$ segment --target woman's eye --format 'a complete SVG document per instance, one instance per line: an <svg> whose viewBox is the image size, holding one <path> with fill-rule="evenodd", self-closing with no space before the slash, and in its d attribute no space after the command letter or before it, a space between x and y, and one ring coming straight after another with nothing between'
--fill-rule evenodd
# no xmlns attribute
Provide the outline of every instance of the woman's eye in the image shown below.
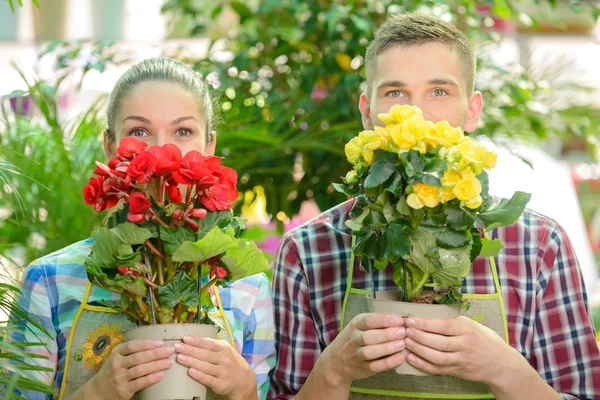
<svg viewBox="0 0 600 400"><path fill-rule="evenodd" d="M192 135L193 133L191 129L186 128L182 128L177 131L177 135L181 137L188 137Z"/></svg>
<svg viewBox="0 0 600 400"><path fill-rule="evenodd" d="M144 137L149 136L149 134L146 130L139 128L135 128L137 129L134 129L129 132L129 136L140 137Z"/></svg>

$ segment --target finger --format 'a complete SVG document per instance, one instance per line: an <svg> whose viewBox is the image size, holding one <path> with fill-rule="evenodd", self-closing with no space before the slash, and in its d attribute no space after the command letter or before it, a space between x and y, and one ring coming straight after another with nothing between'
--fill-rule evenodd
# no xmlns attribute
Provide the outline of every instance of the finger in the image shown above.
<svg viewBox="0 0 600 400"><path fill-rule="evenodd" d="M183 340L188 345L196 347L215 352L223 351L226 346L232 347L228 343L222 340L219 340L194 336L185 336Z"/></svg>
<svg viewBox="0 0 600 400"><path fill-rule="evenodd" d="M128 381L132 381L138 378L152 374L161 371L168 369L173 365L172 359L168 359L163 359L145 363L129 368L126 372L126 377Z"/></svg>
<svg viewBox="0 0 600 400"><path fill-rule="evenodd" d="M367 346L389 342L396 341L402 339L406 336L406 332L404 327L391 327L393 328L379 329L374 329L362 332L360 336L361 344Z"/></svg>
<svg viewBox="0 0 600 400"><path fill-rule="evenodd" d="M447 375L445 367L438 366L431 363L411 353L407 357L407 361L416 368L424 372L435 375Z"/></svg>
<svg viewBox="0 0 600 400"><path fill-rule="evenodd" d="M388 314L367 313L365 314L359 314L358 316L354 317L350 324L355 328L363 331L373 329L379 329L393 327L400 327L404 325L404 321L402 317Z"/></svg>
<svg viewBox="0 0 600 400"><path fill-rule="evenodd" d="M187 356L180 353L177 357L177 361L181 364L187 367L196 369L204 374L216 377L220 376L219 372L223 369L218 366L214 364L192 357Z"/></svg>
<svg viewBox="0 0 600 400"><path fill-rule="evenodd" d="M173 347L168 346L164 346L150 350L142 351L123 357L122 361L122 365L126 368L131 368L131 367L150 362L157 360L168 358L174 351Z"/></svg>
<svg viewBox="0 0 600 400"><path fill-rule="evenodd" d="M365 360L374 360L394 354L400 352L406 347L403 339L398 341L390 342L382 344L361 347L359 351L360 351Z"/></svg>
<svg viewBox="0 0 600 400"><path fill-rule="evenodd" d="M396 353L396 354L389 356L385 358L369 362L368 366L370 371L374 373L382 372L397 367L404 362L404 355L401 353Z"/></svg>
<svg viewBox="0 0 600 400"><path fill-rule="evenodd" d="M452 352L443 352L423 345L416 342L409 338L405 339L406 348L421 358L431 363L439 366L443 366L454 365L458 360L460 356L460 353Z"/></svg>
<svg viewBox="0 0 600 400"><path fill-rule="evenodd" d="M205 373L194 368L190 368L188 371L189 376L190 376L197 381L202 384L209 387L214 390L218 385L219 379L214 376Z"/></svg>
<svg viewBox="0 0 600 400"><path fill-rule="evenodd" d="M407 319L406 326L411 328L415 328L424 331L449 336L458 336L465 333L465 319L454 318L444 319L433 319L411 317Z"/></svg>
<svg viewBox="0 0 600 400"><path fill-rule="evenodd" d="M427 347L444 352L456 352L462 350L462 344L461 337L457 336L446 336L433 333L427 332L412 328L408 328L406 331L406 337L416 342Z"/></svg>
<svg viewBox="0 0 600 400"><path fill-rule="evenodd" d="M145 388L150 386L159 381L163 378L164 374L161 370L161 372L156 372L150 375L147 375L136 379L131 382L132 392L133 394Z"/></svg>
<svg viewBox="0 0 600 400"><path fill-rule="evenodd" d="M175 352L195 358L203 360L213 364L219 364L223 357L222 356L221 351L216 351L208 350L182 343L175 343Z"/></svg>
<svg viewBox="0 0 600 400"><path fill-rule="evenodd" d="M123 356L126 356L133 353L136 353L141 351L154 349L163 346L163 341L159 340L146 340L136 339L117 345L114 350L119 354Z"/></svg>

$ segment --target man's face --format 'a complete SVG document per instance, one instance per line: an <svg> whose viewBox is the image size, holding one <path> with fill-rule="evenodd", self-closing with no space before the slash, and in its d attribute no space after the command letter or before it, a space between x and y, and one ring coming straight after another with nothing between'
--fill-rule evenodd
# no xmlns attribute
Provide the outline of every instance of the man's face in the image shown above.
<svg viewBox="0 0 600 400"><path fill-rule="evenodd" d="M384 126L377 116L381 113L386 113L395 104L406 104L419 107L423 112L425 119L435 122L446 119L452 126L459 126L469 133L476 128L482 106L481 94L477 92L467 95L467 82L459 56L450 46L439 43L427 43L422 45L405 47L398 45L390 47L376 58L376 68L370 87L370 93L361 94L360 108L365 129L372 129L374 125Z"/></svg>

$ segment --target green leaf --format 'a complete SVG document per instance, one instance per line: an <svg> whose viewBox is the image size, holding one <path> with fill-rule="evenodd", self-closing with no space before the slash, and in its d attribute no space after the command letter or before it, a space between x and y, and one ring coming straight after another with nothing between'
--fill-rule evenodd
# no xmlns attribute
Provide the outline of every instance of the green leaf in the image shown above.
<svg viewBox="0 0 600 400"><path fill-rule="evenodd" d="M432 273L431 275L435 281L439 283L442 287L461 286L464 278L469 272L471 268L470 254L471 250L471 245L462 248L450 249L439 249L439 260L442 266L442 268Z"/></svg>
<svg viewBox="0 0 600 400"><path fill-rule="evenodd" d="M202 262L213 257L224 253L236 244L236 239L222 232L219 227L216 226L201 239L195 242L184 242L174 253L172 257L173 261L182 262Z"/></svg>
<svg viewBox="0 0 600 400"><path fill-rule="evenodd" d="M425 165L425 161L421 153L415 150L411 150L411 151L403 153L399 156L405 168L406 173L409 178L414 176L418 173L424 171Z"/></svg>
<svg viewBox="0 0 600 400"><path fill-rule="evenodd" d="M103 228L99 228L91 234L94 241L91 254L88 259L88 262L100 268L116 269L117 265L117 259L114 255L118 252L122 254L124 253L123 249L119 250L119 246L123 245L109 229Z"/></svg>
<svg viewBox="0 0 600 400"><path fill-rule="evenodd" d="M411 210L406 201L406 196L402 196L398 201L396 208L400 215L409 216L411 215Z"/></svg>
<svg viewBox="0 0 600 400"><path fill-rule="evenodd" d="M119 312L124 312L126 308L126 307L122 300L100 300L99 303L109 308Z"/></svg>
<svg viewBox="0 0 600 400"><path fill-rule="evenodd" d="M355 197L359 193L357 189L346 185L337 183L332 183L333 186L336 191L350 197Z"/></svg>
<svg viewBox="0 0 600 400"><path fill-rule="evenodd" d="M200 303L200 299L197 281L189 277L186 273L182 271L176 275L166 286L159 287L158 291L158 295L161 306L171 308L175 307L178 303L182 302L185 307L197 307Z"/></svg>
<svg viewBox="0 0 600 400"><path fill-rule="evenodd" d="M441 183L440 179L432 175L431 175L424 173L417 173L415 176L415 181L424 183L432 186L441 187Z"/></svg>
<svg viewBox="0 0 600 400"><path fill-rule="evenodd" d="M478 229L474 227L470 229L473 241L470 256L471 263L473 263L480 253L482 248L482 240L480 235L481 235Z"/></svg>
<svg viewBox="0 0 600 400"><path fill-rule="evenodd" d="M388 183L385 190L391 193L395 196L399 196L400 192L401 191L403 186L402 183L402 178L401 174L397 171L395 171Z"/></svg>
<svg viewBox="0 0 600 400"><path fill-rule="evenodd" d="M160 237L163 242L165 250L168 254L174 254L176 251L185 241L192 242L196 240L196 234L190 229L181 227L177 228L173 228L163 227L161 224L160 228Z"/></svg>
<svg viewBox="0 0 600 400"><path fill-rule="evenodd" d="M356 27L357 28L362 31L366 33L370 32L370 25L369 21L354 14L353 13L350 17L350 18Z"/></svg>
<svg viewBox="0 0 600 400"><path fill-rule="evenodd" d="M504 245L500 239L495 239L491 240L491 239L484 238L481 242L482 242L482 248L479 255L483 257L494 257L499 254L500 250L504 249Z"/></svg>
<svg viewBox="0 0 600 400"><path fill-rule="evenodd" d="M251 16L252 16L253 12L243 3L239 1L232 1L230 4L234 11L235 10L240 16L242 21L247 18Z"/></svg>
<svg viewBox="0 0 600 400"><path fill-rule="evenodd" d="M382 234L377 241L377 251L378 255L377 260L382 261L387 260L393 262L401 257L407 256L410 252L411 244L409 235L404 232L405 225L400 222L391 222L386 227Z"/></svg>
<svg viewBox="0 0 600 400"><path fill-rule="evenodd" d="M217 212L209 212L204 219L199 220L199 229L197 233L197 238L201 239L209 232L215 227L218 226L222 228L229 224L233 215L232 211L219 211Z"/></svg>
<svg viewBox="0 0 600 400"><path fill-rule="evenodd" d="M387 181L394 172L398 157L396 154L381 150L377 150L375 154L372 165L369 171L369 174L364 184L365 188L373 188Z"/></svg>
<svg viewBox="0 0 600 400"><path fill-rule="evenodd" d="M430 274L438 270L438 269L434 263L434 257L437 250L436 239L434 234L430 232L417 232L412 235L412 243L411 256L415 264L420 270L426 274Z"/></svg>
<svg viewBox="0 0 600 400"><path fill-rule="evenodd" d="M447 222L449 227L456 230L464 230L468 229L474 225L475 219L471 214L466 212L460 208L460 206L457 201L452 201L447 203L444 210L447 217Z"/></svg>
<svg viewBox="0 0 600 400"><path fill-rule="evenodd" d="M471 243L472 239L470 232L465 230L460 230L460 231L444 228L436 233L436 242L438 247L445 249L453 249L466 246Z"/></svg>
<svg viewBox="0 0 600 400"><path fill-rule="evenodd" d="M268 268L268 260L260 249L259 250L254 242L248 242L243 240L239 240L238 245L229 249L221 259L231 274L231 280L235 281L240 279L266 271Z"/></svg>
<svg viewBox="0 0 600 400"><path fill-rule="evenodd" d="M365 208L362 210L362 214L357 217L352 219L346 220L345 225L349 228L354 232L361 232L363 228L363 222L365 219L370 213L370 209L369 208Z"/></svg>
<svg viewBox="0 0 600 400"><path fill-rule="evenodd" d="M130 245L139 244L143 244L144 242L152 237L151 231L147 228L140 227L139 225L129 222L121 224L116 227L111 229L112 234L122 243Z"/></svg>
<svg viewBox="0 0 600 400"><path fill-rule="evenodd" d="M516 222L523 212L531 197L530 193L516 192L511 198L510 200L504 199L496 206L485 212L479 214L478 218L482 223L486 231L489 231L495 228L510 226Z"/></svg>

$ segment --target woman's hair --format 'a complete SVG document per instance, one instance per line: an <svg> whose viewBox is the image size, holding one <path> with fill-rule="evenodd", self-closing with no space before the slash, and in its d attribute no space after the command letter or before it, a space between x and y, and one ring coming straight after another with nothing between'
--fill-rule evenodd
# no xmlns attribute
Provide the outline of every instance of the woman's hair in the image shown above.
<svg viewBox="0 0 600 400"><path fill-rule="evenodd" d="M124 98L128 96L136 87L145 82L167 82L178 86L193 95L197 100L206 121L206 136L207 144L213 141L214 117L212 100L207 86L200 75L182 63L170 58L162 57L147 59L131 67L117 82L111 93L107 111L108 131L109 140L114 141L116 137L115 122L119 109Z"/></svg>

